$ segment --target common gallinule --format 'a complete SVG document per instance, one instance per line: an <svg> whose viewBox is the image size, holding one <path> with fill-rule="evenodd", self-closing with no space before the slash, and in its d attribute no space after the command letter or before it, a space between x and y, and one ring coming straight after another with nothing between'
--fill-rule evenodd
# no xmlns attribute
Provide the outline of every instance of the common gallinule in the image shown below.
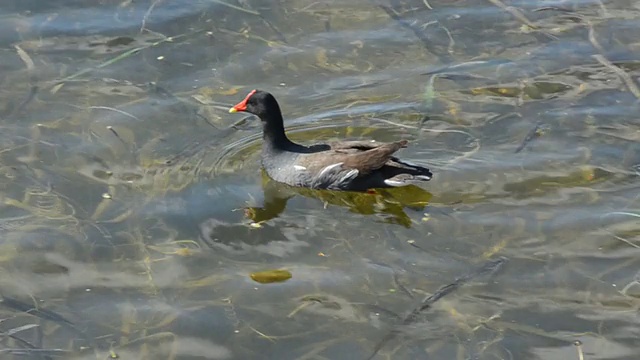
<svg viewBox="0 0 640 360"><path fill-rule="evenodd" d="M379 188L397 187L430 180L432 175L429 169L398 159L392 155L401 148L406 147L408 140L386 143L374 141L347 141L305 146L295 143L288 139L285 133L282 114L278 103L272 94L259 90L252 90L244 99L229 110L230 114L243 111L256 115L261 119L263 128L262 165L268 174L273 180L290 185L315 189L363 191Z"/></svg>

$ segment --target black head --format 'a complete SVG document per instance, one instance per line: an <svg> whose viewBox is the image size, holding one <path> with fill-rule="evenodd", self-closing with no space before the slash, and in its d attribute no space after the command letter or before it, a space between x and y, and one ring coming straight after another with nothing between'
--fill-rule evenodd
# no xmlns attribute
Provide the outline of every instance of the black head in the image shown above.
<svg viewBox="0 0 640 360"><path fill-rule="evenodd" d="M241 112L247 112L255 115L261 118L261 120L266 121L278 119L282 119L282 115L278 104L274 96L268 92L255 89L251 91L245 98L244 100L232 107L229 111L230 113Z"/></svg>

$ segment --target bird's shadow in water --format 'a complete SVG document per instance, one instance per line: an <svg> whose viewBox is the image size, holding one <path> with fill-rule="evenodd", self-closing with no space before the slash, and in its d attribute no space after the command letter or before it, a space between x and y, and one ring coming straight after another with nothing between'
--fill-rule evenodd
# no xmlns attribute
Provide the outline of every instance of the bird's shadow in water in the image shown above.
<svg viewBox="0 0 640 360"><path fill-rule="evenodd" d="M262 207L245 207L245 216L255 223L261 223L276 218L285 211L288 200L297 195L319 199L326 205L332 205L346 207L352 212L364 215L378 215L387 223L399 224L408 228L412 226L412 221L405 211L405 208L417 211L423 210L432 197L431 193L415 185L411 185L403 187L382 189L375 189L365 192L319 190L299 187L294 187L277 182L269 178L263 170L262 175L262 186L264 194L264 203Z"/></svg>

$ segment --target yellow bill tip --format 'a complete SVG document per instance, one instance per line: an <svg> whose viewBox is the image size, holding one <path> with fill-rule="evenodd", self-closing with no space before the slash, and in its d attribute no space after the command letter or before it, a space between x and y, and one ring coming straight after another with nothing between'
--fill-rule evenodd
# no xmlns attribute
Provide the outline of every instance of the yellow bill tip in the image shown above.
<svg viewBox="0 0 640 360"><path fill-rule="evenodd" d="M237 111L237 109L233 107L229 109L229 113L236 113Z"/></svg>

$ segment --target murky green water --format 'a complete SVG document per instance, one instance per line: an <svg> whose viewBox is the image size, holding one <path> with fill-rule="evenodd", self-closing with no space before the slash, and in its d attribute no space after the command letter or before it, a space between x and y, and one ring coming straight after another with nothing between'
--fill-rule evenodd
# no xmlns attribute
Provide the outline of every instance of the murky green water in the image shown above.
<svg viewBox="0 0 640 360"><path fill-rule="evenodd" d="M0 313L1 359L546 359L636 359L640 352L638 310L640 303L640 121L638 115L640 1L425 1L417 0L279 1L218 0L172 1L5 1L0 4ZM282 187L262 176L258 162L261 136L258 122L226 111L255 87L272 92L281 103L291 138L305 143L339 139L411 140L402 158L431 167L435 175L424 187L374 194L315 192ZM261 284L249 275L273 269L286 269L293 276L285 282ZM502 257L508 260L495 272L482 274L481 267Z"/></svg>

